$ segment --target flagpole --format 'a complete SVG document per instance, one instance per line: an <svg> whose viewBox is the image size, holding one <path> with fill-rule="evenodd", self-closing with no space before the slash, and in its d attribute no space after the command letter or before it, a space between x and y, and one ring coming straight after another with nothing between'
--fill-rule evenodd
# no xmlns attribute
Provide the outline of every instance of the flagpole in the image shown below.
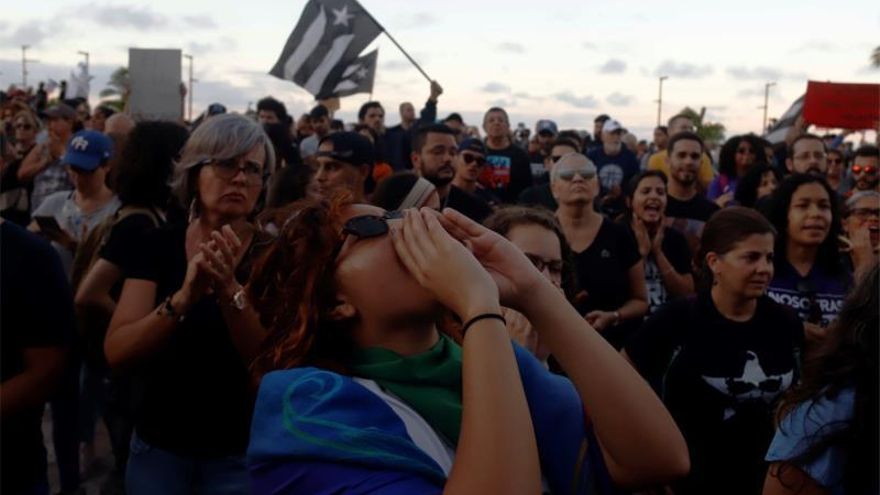
<svg viewBox="0 0 880 495"><path fill-rule="evenodd" d="M421 67L394 38L372 15L369 11L362 6L357 0L353 0L372 20L391 41L413 65L426 79L429 83L433 81Z"/></svg>

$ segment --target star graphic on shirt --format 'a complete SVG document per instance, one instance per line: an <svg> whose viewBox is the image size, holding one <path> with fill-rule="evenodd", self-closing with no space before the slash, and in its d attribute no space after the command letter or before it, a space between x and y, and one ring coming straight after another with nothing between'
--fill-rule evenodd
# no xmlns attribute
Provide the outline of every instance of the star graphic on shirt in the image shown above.
<svg viewBox="0 0 880 495"><path fill-rule="evenodd" d="M367 77L368 73L368 72L367 68L363 67L356 71L356 76L354 76L358 79L363 79Z"/></svg>
<svg viewBox="0 0 880 495"><path fill-rule="evenodd" d="M345 5L340 9L331 9L335 17L333 25L342 25L349 28L348 21L356 16L353 14L349 14L347 10L349 6Z"/></svg>

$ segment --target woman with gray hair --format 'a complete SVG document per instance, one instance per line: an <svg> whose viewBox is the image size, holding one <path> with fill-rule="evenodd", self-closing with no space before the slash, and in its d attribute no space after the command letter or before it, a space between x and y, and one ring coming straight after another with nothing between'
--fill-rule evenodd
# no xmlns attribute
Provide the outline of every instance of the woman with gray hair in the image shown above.
<svg viewBox="0 0 880 495"><path fill-rule="evenodd" d="M842 224L844 235L840 235L841 250L846 256L845 261L849 262L851 270L857 279L875 265L880 257L880 192L874 191L860 191L847 198L843 211L843 219Z"/></svg>
<svg viewBox="0 0 880 495"><path fill-rule="evenodd" d="M273 147L259 124L238 115L228 114L211 117L195 130L184 147L172 184L173 193L189 212L189 222L164 227L144 237L136 261L131 265L105 340L105 354L111 367L132 370L140 393L134 419L135 427L126 475L126 490L131 495L162 493L249 493L244 457L248 441L251 406L247 366L266 335L257 314L245 296L243 284L248 278L256 232L250 222L274 161Z"/></svg>

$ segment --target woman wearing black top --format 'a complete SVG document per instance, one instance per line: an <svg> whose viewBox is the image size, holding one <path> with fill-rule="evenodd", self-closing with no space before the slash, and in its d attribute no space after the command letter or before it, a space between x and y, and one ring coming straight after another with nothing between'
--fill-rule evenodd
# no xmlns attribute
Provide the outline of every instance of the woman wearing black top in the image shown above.
<svg viewBox="0 0 880 495"><path fill-rule="evenodd" d="M620 349L631 331L637 328L648 309L643 264L633 237L623 227L604 218L594 209L593 202L599 190L595 167L589 159L579 153L571 153L562 157L555 165L551 173L551 188L559 207L555 212L573 252L578 285L585 295L579 295L578 309L592 326L601 333L615 348Z"/></svg>
<svg viewBox="0 0 880 495"><path fill-rule="evenodd" d="M248 484L244 461L252 403L246 365L255 355L265 335L256 313L245 297L243 288L255 232L250 220L274 162L272 145L259 125L241 116L230 114L211 117L195 130L183 150L172 187L176 197L190 208L190 223L167 226L144 239L137 262L132 264L110 326L104 348L110 366L131 368L139 375L140 403L136 408L135 429L126 476L126 488L129 495L164 493L248 493Z"/></svg>
<svg viewBox="0 0 880 495"><path fill-rule="evenodd" d="M669 303L647 321L627 344L625 354L644 377L656 388L684 435L689 448L692 467L689 477L673 486L676 494L759 494L767 467L762 460L773 435L773 409L778 399L795 381L803 335L802 326L794 315L764 294L773 275L774 229L766 219L755 211L741 207L730 207L715 214L704 227L699 256L700 271L709 286L695 297Z"/></svg>
<svg viewBox="0 0 880 495"><path fill-rule="evenodd" d="M636 175L629 183L626 192L626 209L621 222L633 235L636 240L639 252L644 262L645 277L650 315L654 313L668 300L688 295L694 292L694 283L691 271L692 254L684 236L674 229L665 226L664 215L667 202L666 177L661 171L649 170Z"/></svg>

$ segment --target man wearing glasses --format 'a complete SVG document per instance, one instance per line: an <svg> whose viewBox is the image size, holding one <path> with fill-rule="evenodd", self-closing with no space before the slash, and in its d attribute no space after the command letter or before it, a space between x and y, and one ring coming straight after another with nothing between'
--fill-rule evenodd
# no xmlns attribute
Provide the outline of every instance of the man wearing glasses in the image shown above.
<svg viewBox="0 0 880 495"><path fill-rule="evenodd" d="M878 173L878 167L880 167L880 148L870 145L864 145L856 150L851 169L853 188L850 194L862 191L878 190L878 182L880 182L880 173Z"/></svg>
<svg viewBox="0 0 880 495"><path fill-rule="evenodd" d="M789 173L806 173L824 177L827 173L828 166L827 159L827 150L824 141L818 136L811 134L803 134L794 139L789 147L786 165Z"/></svg>

